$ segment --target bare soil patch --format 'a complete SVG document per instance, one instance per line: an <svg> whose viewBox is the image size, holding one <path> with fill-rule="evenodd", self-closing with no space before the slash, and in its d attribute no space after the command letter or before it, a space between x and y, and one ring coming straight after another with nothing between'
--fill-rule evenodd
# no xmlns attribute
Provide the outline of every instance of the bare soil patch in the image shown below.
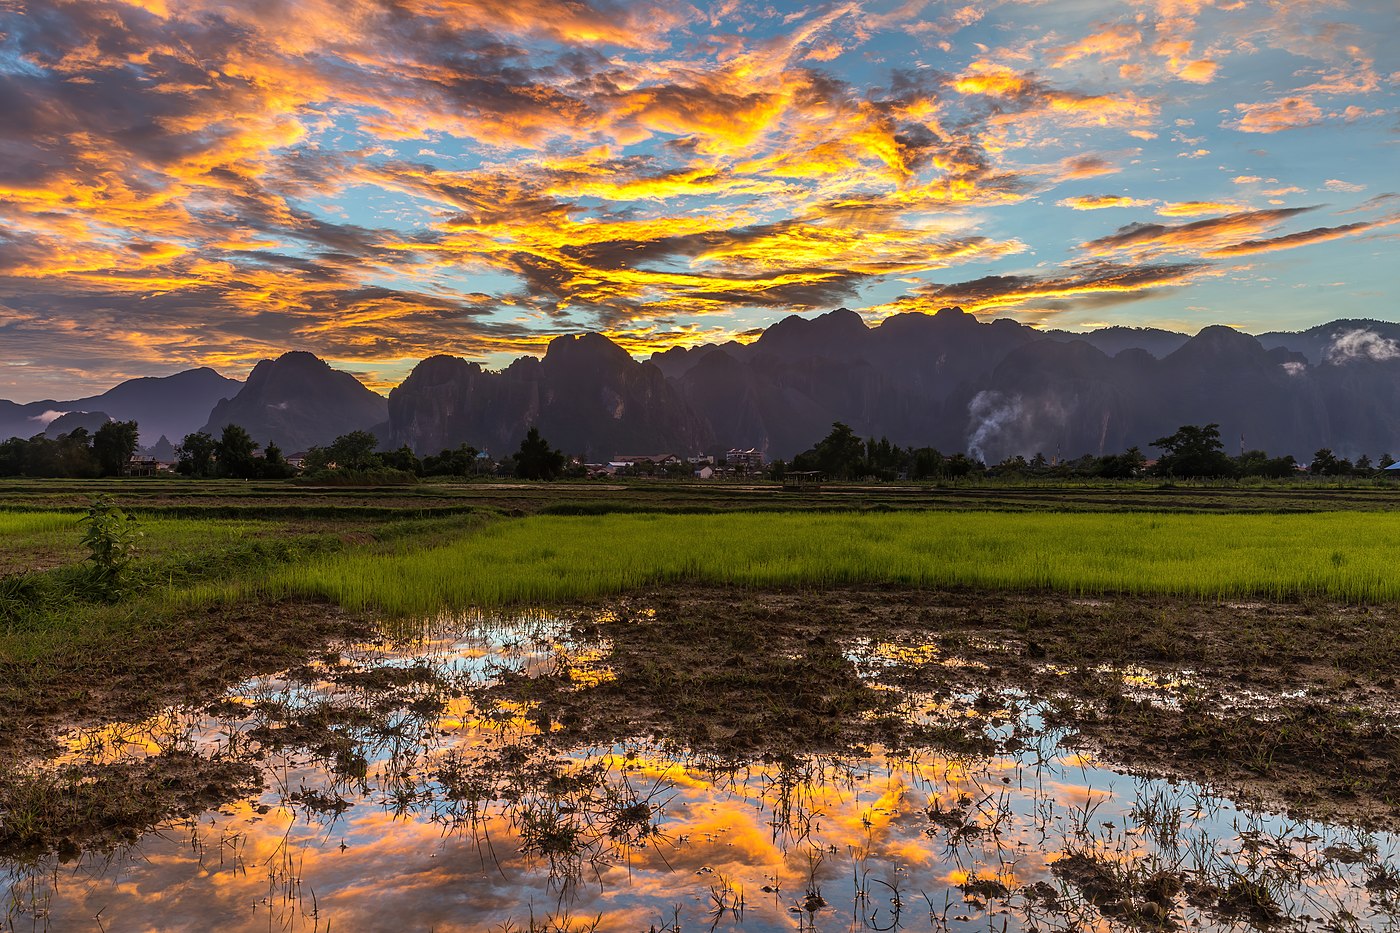
<svg viewBox="0 0 1400 933"><path fill-rule="evenodd" d="M857 749L876 743L975 754L996 750L985 731L1033 703L1048 722L1075 732L1074 742L1124 769L1200 781L1249 801L1308 817L1378 829L1400 829L1400 739L1395 674L1400 668L1400 616L1395 608L1360 608L1317 603L1222 604L1139 597L1080 599L1065 595L870 588L744 591L718 587L668 587L560 610L574 645L594 647L587 663L503 676L479 690L482 700L528 703L549 740L563 747L642 736L735 760ZM370 727L386 712L418 702L429 714L443 703L428 668L361 672L337 669L330 644L375 636L371 622L319 603L287 601L261 606L221 607L134 629L129 642L54 654L36 665L0 665L0 753L6 761L39 760L40 767L0 766L0 850L57 849L114 843L168 818L234 799L255 783L252 761L168 754L141 761L63 769L41 767L63 729L142 719L168 707L210 705L231 685L258 674L297 670L317 656L323 665L305 676L339 678L360 697L360 710L269 711L265 746L294 745L337 760L337 772L356 773L343 730ZM1152 910L1145 894L1131 908ZM1001 749L1019 740L1003 733Z"/></svg>
<svg viewBox="0 0 1400 933"><path fill-rule="evenodd" d="M1008 689L1026 701L1043 703L1047 720L1077 732L1076 743L1132 771L1201 781L1294 815L1382 828L1400 828L1400 736L1395 675L1400 668L1400 617L1393 608L1360 608L1317 603L1262 603L1245 606L1145 597L1103 598L1088 602L1064 595L912 590L902 588L758 591L695 587L658 589L574 613L574 637L610 646L602 660L611 678L579 690L579 674L563 669L542 677L509 676L488 691L499 697L539 703L541 714L564 726L553 737L562 743L641 733L732 756L828 750L874 742L976 749L983 728L1004 709ZM907 716L910 695L946 709L949 715L918 725ZM858 672L863 652L876 658Z"/></svg>

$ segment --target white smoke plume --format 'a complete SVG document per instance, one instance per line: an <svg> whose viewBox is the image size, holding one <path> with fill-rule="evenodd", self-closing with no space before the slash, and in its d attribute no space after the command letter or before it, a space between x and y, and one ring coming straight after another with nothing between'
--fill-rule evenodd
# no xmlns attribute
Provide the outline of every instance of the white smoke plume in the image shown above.
<svg viewBox="0 0 1400 933"><path fill-rule="evenodd" d="M1378 362L1400 359L1400 343L1393 339L1384 337L1374 331L1367 329L1356 329L1335 335L1332 342L1325 351L1325 358L1328 363L1340 365L1358 360L1367 359Z"/></svg>
<svg viewBox="0 0 1400 933"><path fill-rule="evenodd" d="M1023 401L1020 395L1010 395L994 390L984 390L976 395L969 404L970 433L967 442L967 449L970 456L983 462L987 461L985 447L1009 426L1019 421L1023 416Z"/></svg>
<svg viewBox="0 0 1400 933"><path fill-rule="evenodd" d="M38 423L41 427L45 428L60 417L69 413L64 411L54 410L47 410L38 415L30 416L27 420Z"/></svg>
<svg viewBox="0 0 1400 933"><path fill-rule="evenodd" d="M1307 364L1299 361L1288 361L1280 364L1287 375L1295 377L1301 375L1307 371Z"/></svg>

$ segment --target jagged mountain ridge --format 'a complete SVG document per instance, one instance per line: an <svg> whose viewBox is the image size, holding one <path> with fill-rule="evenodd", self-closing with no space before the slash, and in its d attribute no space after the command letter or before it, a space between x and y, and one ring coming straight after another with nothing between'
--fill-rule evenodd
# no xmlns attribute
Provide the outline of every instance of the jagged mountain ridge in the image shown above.
<svg viewBox="0 0 1400 933"><path fill-rule="evenodd" d="M1295 334L1267 334L1268 343L1225 327L1208 327L1194 337L1149 329L1112 328L1087 334L1043 333L1011 321L982 322L954 308L931 315L901 315L859 332L857 316L842 310L811 319L786 319L781 352L765 354L762 346L773 330L742 351L728 345L667 354L664 362L697 410L708 417L719 441L764 448L772 456L789 456L822 436L832 420L843 420L863 436L887 436L898 444L931 444L950 451L967 449L992 463L1010 455L1104 453L1148 444L1183 424L1217 422L1231 449L1241 445L1305 459L1324 445L1347 457L1400 449L1400 325L1365 321L1338 321Z"/></svg>
<svg viewBox="0 0 1400 933"><path fill-rule="evenodd" d="M714 437L657 367L633 360L626 352L598 333L554 339L542 359L523 357L498 373L453 356L437 356L423 361L389 396L389 445L406 444L421 452L434 452L466 442L502 456L514 450L530 426L537 426L554 447L598 461L621 453L690 455L713 446Z"/></svg>
<svg viewBox="0 0 1400 933"><path fill-rule="evenodd" d="M227 424L242 425L260 445L275 443L287 454L330 443L338 436L355 430L376 428L387 419L388 401L362 384L352 374L337 370L307 351L291 351L273 360L259 361L237 394L216 404L202 429L217 437Z"/></svg>
<svg viewBox="0 0 1400 933"><path fill-rule="evenodd" d="M450 355L427 358L385 399L307 352L261 362L237 394L217 404L204 423L215 434L227 423L241 423L260 442L274 441L291 453L356 429L374 429L388 447L406 444L424 454L466 442L499 455L511 452L532 424L561 449L596 461L627 453L693 453L737 446L762 448L769 457L787 457L814 444L839 419L864 436L886 436L898 444L970 451L991 463L1014 453L1074 456L1140 447L1186 423L1218 422L1232 453L1240 445L1305 458L1324 445L1344 456L1400 452L1400 323L1343 319L1298 332L1251 336L1223 327L1208 327L1194 337L1155 329L1110 328L1085 334L1045 332L1008 320L985 322L958 310L897 315L871 326L850 310L840 309L812 318L784 318L752 342L673 349L640 362L597 333L557 338L542 359L524 357L498 372ZM21 417L73 403L37 402L23 407L0 401L0 421L20 409ZM120 396L116 389L87 401ZM188 431L160 431L176 439Z"/></svg>

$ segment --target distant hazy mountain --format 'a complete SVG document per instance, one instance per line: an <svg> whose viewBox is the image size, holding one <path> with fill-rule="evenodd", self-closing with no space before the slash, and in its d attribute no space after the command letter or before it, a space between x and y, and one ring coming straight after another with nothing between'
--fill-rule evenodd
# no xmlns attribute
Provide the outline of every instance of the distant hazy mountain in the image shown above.
<svg viewBox="0 0 1400 933"><path fill-rule="evenodd" d="M368 389L351 374L335 370L311 353L296 351L257 364L239 393L218 403L208 415L203 429L217 436L228 423L244 427L260 445L275 442L288 454L333 441L337 436L359 429L372 430L386 420L388 405L386 399Z"/></svg>
<svg viewBox="0 0 1400 933"><path fill-rule="evenodd" d="M1042 331L1004 319L985 323L956 309L894 316L873 327L852 312L842 309L810 318L791 316L772 326L751 344L728 343L665 351L640 364L598 334L552 342L543 362L523 358L498 374L450 356L425 360L390 397L389 439L426 453L465 442L508 453L533 423L557 446L598 459L625 453L759 447L770 457L789 457L813 444L839 419L865 436L974 454L992 463L1016 453L1073 456L1142 447L1184 424L1218 423L1232 453L1242 444L1304 459L1325 445L1346 456L1400 452L1400 325L1341 321L1295 335L1267 335L1263 340L1223 327L1208 327L1195 337L1154 329L1110 328L1085 335Z"/></svg>
<svg viewBox="0 0 1400 933"><path fill-rule="evenodd" d="M691 455L712 446L712 436L657 367L633 360L625 351L598 334L552 340L543 359L521 358L499 373L455 357L439 356L424 360L389 396L389 446L407 445L424 454L467 443L501 457L514 451L530 427L535 425L554 447L600 461L621 453Z"/></svg>
<svg viewBox="0 0 1400 933"><path fill-rule="evenodd" d="M70 412L102 412L116 420L135 420L139 423L142 444L154 444L162 434L178 442L186 434L199 429L207 420L211 409L217 402L238 392L243 383L222 376L210 368L199 368L164 377L146 377L128 380L99 395L68 401L45 400L23 404L0 400L0 439L17 436L26 438L50 429L59 417Z"/></svg>
<svg viewBox="0 0 1400 933"><path fill-rule="evenodd" d="M89 434L94 434L112 419L106 412L98 411L70 411L51 421L43 432L46 437L55 438L81 428L87 430Z"/></svg>
<svg viewBox="0 0 1400 933"><path fill-rule="evenodd" d="M1141 349L1160 359L1177 350L1190 339L1189 335L1153 328L1139 328L1119 326L1113 326L1084 333L1077 333L1055 330L1040 331L1047 337L1064 342L1078 340L1086 342L1110 356L1114 356L1126 349Z"/></svg>
<svg viewBox="0 0 1400 933"><path fill-rule="evenodd" d="M156 443L142 449L142 454L163 462L171 462L176 459L175 446L165 435L161 435Z"/></svg>

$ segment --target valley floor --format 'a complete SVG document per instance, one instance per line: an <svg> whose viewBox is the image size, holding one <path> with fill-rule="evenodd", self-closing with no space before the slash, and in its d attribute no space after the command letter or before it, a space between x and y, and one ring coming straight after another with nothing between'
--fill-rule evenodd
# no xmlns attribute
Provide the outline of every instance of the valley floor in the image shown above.
<svg viewBox="0 0 1400 933"><path fill-rule="evenodd" d="M773 489L501 485L381 490L311 490L280 484L108 484L148 530L123 591L97 594L87 585L73 520L98 485L28 482L0 489L0 850L20 859L117 845L174 816L195 814L248 794L260 781L252 746L207 757L178 743L147 755L71 758L74 737L142 722L171 709L220 709L229 686L275 672L334 669L349 645L412 641L425 620L444 613L531 613L557 621L562 641L585 648L586 661L511 672L414 700L448 709L464 688L475 705L528 710L558 745L605 745L636 737L729 760L773 760L874 748L1006 755L1006 702L1034 707L1044 724L1068 730L1073 747L1122 769L1200 782L1257 806L1365 829L1400 830L1400 608L1388 572L1400 554L1394 489L1289 487L859 488L783 501ZM1177 568L1128 592L1109 576L1045 577L1030 560L1021 583L989 584L979 562L1015 564L1040 534L1069 554L1097 555L1114 565ZM909 566L891 557L919 537L1006 538L958 558L928 549L938 572L911 586ZM335 749L337 722L289 715L281 739L308 749ZM835 539L836 551L790 553L755 531L765 522ZM596 582L596 570L650 553L669 570ZM1251 557L1212 561L1217 589L1193 590L1193 551ZM356 686L399 703L415 667L400 676L366 678ZM1168 537L1165 553L1143 548L1147 527ZM809 567L811 560L861 565L859 573ZM767 561L790 575L766 577L744 568ZM447 585L474 576L516 583ZM677 562L688 536L704 545ZM533 573L542 579L534 590L515 578ZM1258 544L1274 540L1278 562Z"/></svg>

